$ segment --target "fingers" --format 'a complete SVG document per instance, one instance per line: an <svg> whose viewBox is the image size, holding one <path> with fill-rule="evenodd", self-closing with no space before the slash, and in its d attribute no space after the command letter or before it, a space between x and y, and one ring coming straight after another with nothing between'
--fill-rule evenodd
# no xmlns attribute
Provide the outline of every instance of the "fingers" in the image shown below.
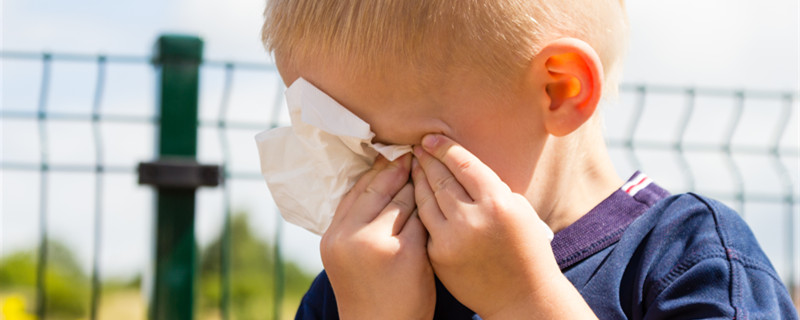
<svg viewBox="0 0 800 320"><path fill-rule="evenodd" d="M400 232L398 236L401 238L411 241L420 241L417 243L424 245L427 243L428 232L423 224L417 211L414 211L409 217L404 227Z"/></svg>
<svg viewBox="0 0 800 320"><path fill-rule="evenodd" d="M414 186L409 182L404 185L391 201L372 222L373 224L387 232L391 232L391 235L397 235L401 233L415 208L414 197Z"/></svg>
<svg viewBox="0 0 800 320"><path fill-rule="evenodd" d="M392 200L405 184L408 180L409 176L411 157L410 155L405 155L400 158L387 164L383 169L378 171L370 182L361 190L353 190L358 195L352 205L353 210L349 210L347 221L350 223L368 223L375 219Z"/></svg>
<svg viewBox="0 0 800 320"><path fill-rule="evenodd" d="M418 146L414 146L414 155L419 159L419 164L438 204L447 217L448 213L453 212L463 203L472 203L474 199L467 193L448 167L430 154Z"/></svg>
<svg viewBox="0 0 800 320"><path fill-rule="evenodd" d="M422 143L423 149L444 165L463 188L470 198L476 200L487 196L494 190L501 190L508 187L493 171L476 157L460 145L447 137L436 134L429 134L423 137ZM431 181L445 181L449 178L440 169L435 166L425 166L426 173ZM432 182L432 187L437 191L437 182Z"/></svg>
<svg viewBox="0 0 800 320"><path fill-rule="evenodd" d="M338 206L333 218L332 217L331 225L335 225L342 221L352 207L353 204L358 197L363 193L366 188L373 180L378 173L389 165L390 162L385 158L383 156L379 155L370 169L362 175L356 183L345 195Z"/></svg>
<svg viewBox="0 0 800 320"><path fill-rule="evenodd" d="M387 167L391 162L381 155L378 155L373 165L357 182L351 189L347 195L354 194L354 199L363 192L372 181L378 173Z"/></svg>
<svg viewBox="0 0 800 320"><path fill-rule="evenodd" d="M419 218L424 225L426 229L431 230L438 229L438 226L446 220L446 219L440 208L433 191L428 182L428 180L422 167L418 164L418 160L416 158L412 160L412 177L414 182L415 200L417 206Z"/></svg>

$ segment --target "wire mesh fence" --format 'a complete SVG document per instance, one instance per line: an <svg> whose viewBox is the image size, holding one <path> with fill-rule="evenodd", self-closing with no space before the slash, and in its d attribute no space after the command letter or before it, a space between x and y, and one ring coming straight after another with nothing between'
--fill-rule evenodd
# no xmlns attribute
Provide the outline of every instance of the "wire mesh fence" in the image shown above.
<svg viewBox="0 0 800 320"><path fill-rule="evenodd" d="M127 163L108 163L102 126L135 125L146 127L145 131L158 131L159 116L153 106L140 105L141 109L134 112L121 113L105 112L103 100L107 78L107 65L130 65L151 68L153 63L150 57L12 52L2 52L1 58L6 66L17 61L34 62L40 64L41 72L39 76L38 99L35 109L13 104L16 101L4 101L2 120L6 125L10 121L33 121L37 126L38 159L20 160L9 154L2 156L2 172L17 171L38 173L39 185L37 198L38 228L36 278L36 315L40 318L46 318L48 301L46 273L48 267L50 232L52 226L48 224L51 208L48 202L51 192L90 192L95 200L93 207L92 253L90 267L91 281L89 317L95 320L99 304L102 245L102 230L104 210L104 190L109 187L103 178L110 175L135 175L138 162L150 159L153 154L144 153L144 157L126 159ZM203 69L207 72L223 71L222 97L217 106L216 119L200 119L197 123L198 130L209 129L218 131L218 149L225 179L234 183L238 180L262 181L257 167L252 167L248 170L237 171L228 165L232 159L229 132L243 131L252 136L257 131L278 126L280 100L274 101L274 116L256 121L229 120L227 116L235 72L245 71L266 73L273 77L277 76L274 66L263 64L203 61ZM96 68L91 109L86 112L76 112L72 110L51 110L50 94L54 62L78 63L82 68ZM94 163L88 164L65 163L52 160L49 154L52 136L61 134L50 131L48 123L74 123L91 127L91 141L72 141L78 145L89 145L94 153ZM222 261L221 307L223 318L227 318L227 312L230 300L229 258L230 249L229 232L231 209L231 192L229 183L222 186L224 215ZM52 190L50 176L54 173L73 173L95 177L93 188L88 190ZM281 242L280 223L275 223L275 253L278 264L283 260L280 252ZM134 138L153 147L154 141L152 134ZM4 145L13 144L14 133L4 129L6 138ZM273 291L282 293L282 285L278 281ZM274 305L280 305L282 299L280 294L276 294ZM280 318L280 308L274 308L273 318ZM277 277L282 279L282 269L276 268ZM19 208L7 207L8 215ZM128 212L132 214L148 214L148 212ZM31 148L36 148L36 144L28 142ZM153 71L151 82L157 78Z"/></svg>
<svg viewBox="0 0 800 320"><path fill-rule="evenodd" d="M800 260L798 170L800 151L798 147L798 92L791 92L622 84L619 105L604 108L608 143L616 166L623 176L636 169L643 169L674 193L692 191L720 199L739 211L751 225L796 301L800 295ZM53 206L50 200L58 193L90 194L91 229L74 232L91 234L88 267L90 276L88 318L95 319L102 301L103 257L111 251L104 245L104 220L113 210L129 215L153 215L152 208L115 208L110 193L121 184L110 176L135 176L137 162L153 159L154 153L144 152L128 157L114 155L122 152L107 136L108 130L125 125L140 126L139 134L129 134L121 144L153 146L160 121L152 92L136 92L140 86L116 92L149 97L151 102L139 102L134 111L113 108L109 101L109 67L128 66L150 70L144 73L151 85L157 82L151 57L18 52L0 52L3 65L24 64L40 72L27 72L20 91L36 93L35 103L24 103L9 97L15 92L4 92L2 113L4 150L0 166L6 192L12 182L9 173L26 172L37 178L37 189L28 202L14 202L5 195L3 216L37 214L36 240L38 244L35 281L36 315L43 319L47 317L49 246ZM239 205L233 186L240 182L262 183L257 163L251 137L258 131L287 124L281 84L273 64L203 60L201 66L201 79L215 78L201 85L200 112L197 128L200 132L200 148L210 150L208 158L220 165L226 182L220 187L222 222L218 227L220 235L218 310L221 318L228 319L231 313L231 252L236 251L231 240L231 214ZM92 78L89 108L77 109L53 108L61 101L53 100L55 63L71 63L78 69L93 70L94 75L68 81ZM275 262L275 282L258 284L272 290L272 318L281 318L284 290L285 235L280 219L273 210L269 219L274 250L270 252ZM52 141L69 134L52 126L61 122L89 128L88 140L69 142L76 148L94 155L89 161L53 161L52 151L65 143ZM54 187L53 175L61 172L88 177L93 181L82 188ZM36 127L35 138L18 136L13 130L19 123ZM6 231L17 226L7 224L16 220L5 217L3 247L10 248L16 239ZM18 80L5 73L5 88ZM270 202L263 185L259 202ZM250 91L257 94L236 97L236 91ZM241 103L257 109L239 108ZM28 157L17 156L17 150ZM148 243L135 243L145 248Z"/></svg>

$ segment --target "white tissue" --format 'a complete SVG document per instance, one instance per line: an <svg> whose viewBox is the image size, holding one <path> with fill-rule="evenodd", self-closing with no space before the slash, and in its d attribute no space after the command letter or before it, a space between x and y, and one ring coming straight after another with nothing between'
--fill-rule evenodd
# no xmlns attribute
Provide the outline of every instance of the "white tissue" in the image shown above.
<svg viewBox="0 0 800 320"><path fill-rule="evenodd" d="M292 125L261 132L255 136L261 162L261 169L273 198L285 220L320 235L327 229L340 201L362 174L369 170L378 154L393 160L412 150L410 146L384 145L370 142L375 135L368 124L303 78L299 78L285 91Z"/></svg>

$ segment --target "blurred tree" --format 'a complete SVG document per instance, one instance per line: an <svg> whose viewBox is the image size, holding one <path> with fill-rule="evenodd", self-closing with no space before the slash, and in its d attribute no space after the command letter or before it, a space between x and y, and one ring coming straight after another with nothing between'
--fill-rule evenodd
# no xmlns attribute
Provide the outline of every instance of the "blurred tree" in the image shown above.
<svg viewBox="0 0 800 320"><path fill-rule="evenodd" d="M45 271L46 282L45 291L47 303L46 307L48 315L54 319L83 317L87 313L89 297L89 280L80 267L72 251L61 242L53 240L48 242L48 265ZM34 307L31 301L35 301L36 273L37 259L36 250L25 250L10 254L0 259L0 294L13 294L23 301L29 301L26 305L29 309Z"/></svg>
<svg viewBox="0 0 800 320"><path fill-rule="evenodd" d="M231 313L235 319L263 319L271 317L273 308L275 281L274 277L275 265L274 255L275 251L274 245L255 236L250 228L246 213L241 212L233 215L231 223L231 252L230 258L231 286L230 291ZM221 236L217 236L201 253L198 305L202 313L217 312L221 296L220 285L220 277L221 273L220 258L222 246ZM284 274L285 288L282 308L284 316L291 318L303 295L310 285L314 276L304 273L294 262L284 262Z"/></svg>
<svg viewBox="0 0 800 320"><path fill-rule="evenodd" d="M230 309L234 319L267 319L273 314L275 279L274 245L255 236L250 229L246 213L234 214L231 225L231 304ZM47 319L71 319L82 318L88 316L90 282L71 250L61 242L52 241L48 243L48 266L46 271ZM36 249L12 253L0 259L0 301L8 300L15 314L32 313L35 306L36 272L37 260ZM199 266L199 291L196 296L200 317L217 314L221 295L220 286L220 269L221 240L218 236L210 245L201 251ZM291 318L305 292L313 279L312 275L305 273L294 262L284 262L284 275L285 287L282 313L287 318ZM111 298L107 294L117 292L137 292L142 278L138 275L131 279L110 279L103 282L103 297ZM132 295L123 295L124 299L130 300ZM132 299L138 299L135 293ZM4 295L12 299L3 299Z"/></svg>

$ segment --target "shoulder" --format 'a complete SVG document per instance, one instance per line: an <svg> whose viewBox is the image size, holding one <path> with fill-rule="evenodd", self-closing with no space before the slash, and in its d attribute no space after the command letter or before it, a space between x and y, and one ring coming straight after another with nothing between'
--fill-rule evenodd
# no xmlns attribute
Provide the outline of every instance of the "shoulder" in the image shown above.
<svg viewBox="0 0 800 320"><path fill-rule="evenodd" d="M653 206L654 223L647 243L652 247L658 247L658 256L663 260L677 260L683 264L687 264L708 258L717 258L739 263L766 271L777 277L772 266L757 241L751 230L741 216L732 209L717 201L692 193L688 193L670 197Z"/></svg>
<svg viewBox="0 0 800 320"><path fill-rule="evenodd" d="M644 280L643 304L646 310L672 318L692 309L702 310L704 314L714 314L725 317L743 318L787 314L795 314L786 289L746 223L737 213L720 202L695 194L690 193L670 197L653 206L648 218L650 228L639 249Z"/></svg>

